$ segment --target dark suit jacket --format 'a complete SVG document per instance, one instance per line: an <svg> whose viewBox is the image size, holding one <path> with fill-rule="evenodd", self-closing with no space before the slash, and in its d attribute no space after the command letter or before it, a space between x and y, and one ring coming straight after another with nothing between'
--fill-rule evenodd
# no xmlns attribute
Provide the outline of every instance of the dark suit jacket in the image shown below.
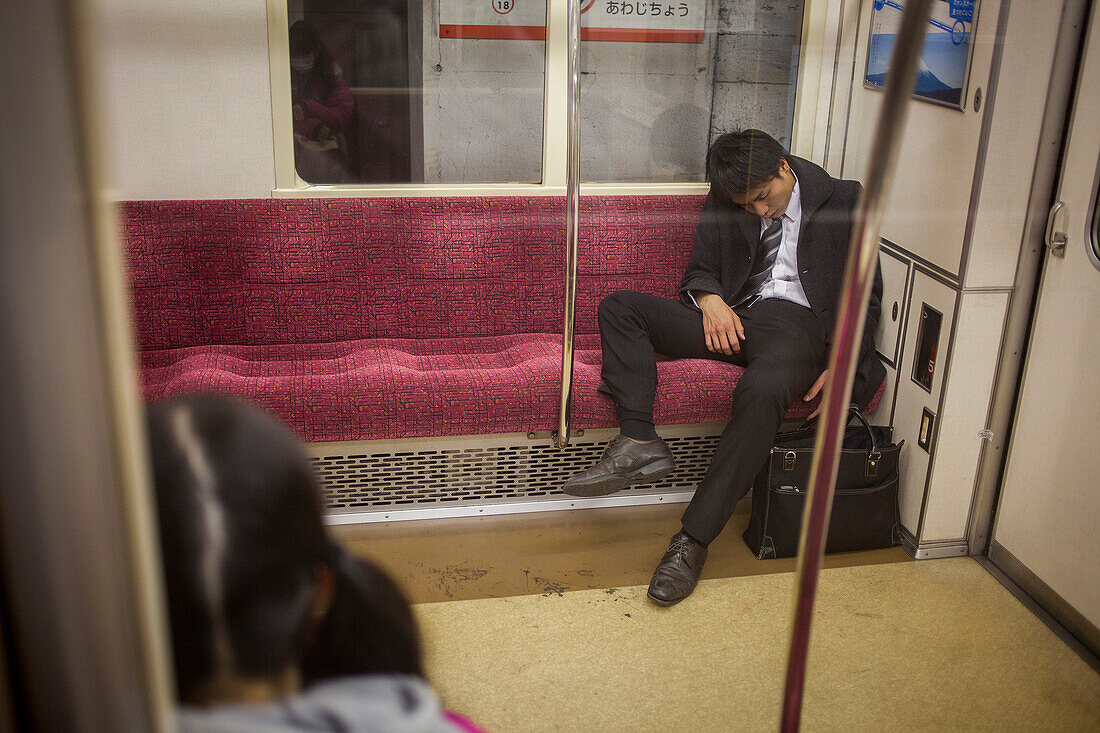
<svg viewBox="0 0 1100 733"><path fill-rule="evenodd" d="M800 280L812 310L816 314L825 342L830 343L851 234L852 221L861 186L857 181L833 179L824 169L809 161L789 155L788 160L799 182L802 214L797 253ZM760 237L760 219L712 190L706 200L696 235L692 255L681 282L680 296L685 305L694 306L686 292L696 290L719 294L729 303L749 276ZM852 396L862 406L866 406L885 377L885 370L875 354L874 335L880 315L882 289L881 268L878 268L873 285Z"/></svg>

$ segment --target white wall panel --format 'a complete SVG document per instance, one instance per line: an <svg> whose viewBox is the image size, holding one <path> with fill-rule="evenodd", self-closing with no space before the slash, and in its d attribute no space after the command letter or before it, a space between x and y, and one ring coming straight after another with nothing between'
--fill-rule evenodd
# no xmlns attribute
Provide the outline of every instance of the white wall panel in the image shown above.
<svg viewBox="0 0 1100 733"><path fill-rule="evenodd" d="M953 343L943 409L939 419L936 454L920 541L933 542L965 537L980 452L984 443L979 434L985 428L1009 296L1007 292L985 293L962 293L955 336Z"/></svg>
<svg viewBox="0 0 1100 733"><path fill-rule="evenodd" d="M911 534L920 539L919 528L930 461L936 455L938 440L931 444L931 454L918 446L918 436L924 408L938 414L944 375L943 362L947 354L957 293L950 287L929 276L919 269L913 275L913 286L902 360L900 364L894 417L895 441L904 439L907 443L901 453L899 499L902 523ZM920 330L922 306L925 302L942 315L937 362L930 393L912 379L917 352L916 343Z"/></svg>
<svg viewBox="0 0 1100 733"><path fill-rule="evenodd" d="M983 115L974 111L972 102L976 88L987 86L993 52L1000 3L995 0L982 0L973 41L971 69L965 109L957 110L917 100L910 103L909 115L898 159L897 171L883 220L881 236L954 274L959 273ZM859 52L855 63L850 119L847 133L843 177L862 179L868 168L873 132L885 97L883 90L863 88L870 28L870 2L865 2L859 32Z"/></svg>
<svg viewBox="0 0 1100 733"><path fill-rule="evenodd" d="M150 0L93 0L102 57L102 103L111 169L111 186L118 199L187 199L268 197L275 186L266 6L264 0L182 0L170 3Z"/></svg>
<svg viewBox="0 0 1100 733"><path fill-rule="evenodd" d="M1017 2L1012 5L1004 40L1005 48L993 112L978 207L975 212L973 234L965 268L964 288L1011 286L1014 282L1022 235L1028 211L1027 203L1037 156L1040 132L1061 16L1046 3ZM1012 52L1026 47L1027 53Z"/></svg>
<svg viewBox="0 0 1100 733"><path fill-rule="evenodd" d="M900 351L900 337L905 316L906 294L908 283L909 265L908 261L884 249L880 253L880 262L883 280L883 291L881 303L881 312L876 331L876 349L890 362L896 364Z"/></svg>

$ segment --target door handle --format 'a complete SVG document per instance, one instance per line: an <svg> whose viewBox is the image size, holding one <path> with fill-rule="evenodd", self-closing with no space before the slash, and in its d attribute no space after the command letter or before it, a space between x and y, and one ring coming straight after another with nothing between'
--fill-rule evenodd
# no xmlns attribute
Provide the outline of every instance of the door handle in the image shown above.
<svg viewBox="0 0 1100 733"><path fill-rule="evenodd" d="M1052 255L1057 257L1064 258L1068 238L1066 233L1061 231L1056 231L1056 220L1058 215L1064 207L1064 203L1058 200L1051 208L1049 212L1045 236L1045 244L1050 250Z"/></svg>

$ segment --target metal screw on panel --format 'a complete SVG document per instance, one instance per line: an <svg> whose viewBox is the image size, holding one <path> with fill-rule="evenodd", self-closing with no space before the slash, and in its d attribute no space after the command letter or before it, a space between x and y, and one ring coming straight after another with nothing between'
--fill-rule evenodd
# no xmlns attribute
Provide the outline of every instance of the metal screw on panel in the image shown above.
<svg viewBox="0 0 1100 733"><path fill-rule="evenodd" d="M974 111L976 112L980 111L982 100L982 89L978 88L975 93L974 102Z"/></svg>

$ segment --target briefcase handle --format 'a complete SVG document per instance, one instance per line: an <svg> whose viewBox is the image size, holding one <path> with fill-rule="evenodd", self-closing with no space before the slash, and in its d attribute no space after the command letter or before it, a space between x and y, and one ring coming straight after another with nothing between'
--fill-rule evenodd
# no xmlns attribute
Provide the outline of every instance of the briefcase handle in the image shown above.
<svg viewBox="0 0 1100 733"><path fill-rule="evenodd" d="M853 418L857 419L862 425L866 431L870 440L871 449L869 455L873 458L877 458L879 454L879 446L875 434L866 418L862 414L857 403L853 402L849 407L848 418L847 423L850 423ZM816 426L817 416L814 416L807 419L802 425L797 428L795 432L799 432L811 430Z"/></svg>

